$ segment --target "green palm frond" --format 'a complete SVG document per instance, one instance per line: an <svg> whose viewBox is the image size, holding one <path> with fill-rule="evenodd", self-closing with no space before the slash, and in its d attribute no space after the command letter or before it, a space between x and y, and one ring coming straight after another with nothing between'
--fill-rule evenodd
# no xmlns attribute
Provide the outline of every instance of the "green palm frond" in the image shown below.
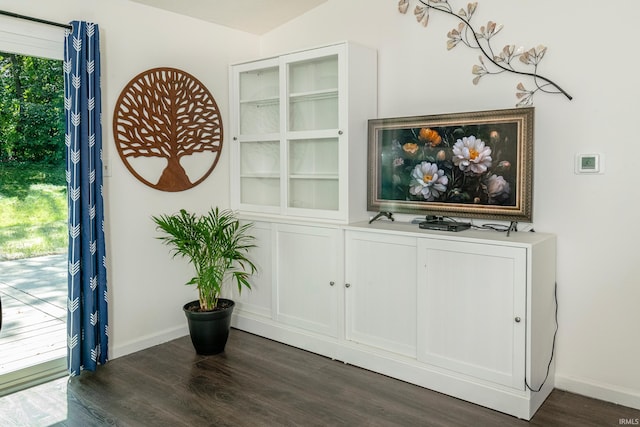
<svg viewBox="0 0 640 427"><path fill-rule="evenodd" d="M164 234L157 238L171 248L172 257L179 256L186 259L194 266L196 274L187 284L197 286L202 310L211 310L215 308L225 281L235 281L240 293L243 287L250 289L249 277L258 270L248 255L251 248L255 247L255 238L249 233L253 223L240 224L233 211L227 209L221 210L217 207L200 216L182 209L176 214L155 216L151 217L157 226L157 230Z"/></svg>

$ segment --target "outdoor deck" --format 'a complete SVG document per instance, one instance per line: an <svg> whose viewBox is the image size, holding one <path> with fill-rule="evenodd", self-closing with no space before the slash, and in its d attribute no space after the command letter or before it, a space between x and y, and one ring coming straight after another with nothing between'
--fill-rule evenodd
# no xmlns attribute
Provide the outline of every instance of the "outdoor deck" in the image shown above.
<svg viewBox="0 0 640 427"><path fill-rule="evenodd" d="M42 257L0 262L0 296L2 300L3 319L0 334L0 387L17 372L32 366L60 359L66 357L66 314L67 284L66 255L53 255Z"/></svg>

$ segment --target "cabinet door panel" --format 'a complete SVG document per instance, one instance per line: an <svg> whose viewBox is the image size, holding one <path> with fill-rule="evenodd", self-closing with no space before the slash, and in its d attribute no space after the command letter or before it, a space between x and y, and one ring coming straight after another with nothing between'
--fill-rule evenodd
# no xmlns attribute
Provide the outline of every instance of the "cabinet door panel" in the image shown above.
<svg viewBox="0 0 640 427"><path fill-rule="evenodd" d="M250 278L251 290L245 289L239 295L237 287L233 289L230 296L237 304L238 311L263 316L268 318L272 317L272 239L272 234L271 223L256 222L251 230L251 234L255 237L255 247L250 250L249 256L259 270Z"/></svg>
<svg viewBox="0 0 640 427"><path fill-rule="evenodd" d="M288 108L289 108L288 127L290 131L316 130L323 129L339 129L339 115L340 107L338 90L339 86L339 54L334 52L325 56L315 55L311 58L307 53L293 54L287 57L288 64L287 68L288 80L287 91L289 99Z"/></svg>
<svg viewBox="0 0 640 427"><path fill-rule="evenodd" d="M276 238L277 269L276 273L277 291L275 304L277 320L282 323L332 336L337 336L337 289L335 285L339 253L339 233L337 229L288 225L278 224Z"/></svg>
<svg viewBox="0 0 640 427"><path fill-rule="evenodd" d="M524 389L526 314L526 249L492 245L447 241L435 239L420 239L418 244L421 267L419 271L418 300L419 307L418 324L418 358L422 361L448 369L519 389Z"/></svg>
<svg viewBox="0 0 640 427"><path fill-rule="evenodd" d="M279 141L247 141L245 142L239 142L240 162L240 199L241 203L252 205L274 206L278 206L280 202L280 145Z"/></svg>
<svg viewBox="0 0 640 427"><path fill-rule="evenodd" d="M349 171L346 164L347 156L347 140L341 133L345 131L347 123L345 119L347 93L344 84L346 78L345 53L344 46L334 46L295 53L283 57L283 67L285 71L281 85L285 89L287 101L282 103L287 112L282 115L287 118L286 131L287 145L286 149L287 165L286 198L284 209L285 214L299 216L337 219L342 217L346 211L341 200Z"/></svg>
<svg viewBox="0 0 640 427"><path fill-rule="evenodd" d="M274 133L279 131L280 116L279 95L279 68L274 66L268 66L268 68L261 68L249 69L238 74L238 89L239 93L238 106L240 110L239 133L242 135Z"/></svg>
<svg viewBox="0 0 640 427"><path fill-rule="evenodd" d="M247 210L269 213L279 212L280 208L282 179L281 178L281 145L280 124L281 120L280 89L280 68L278 59L270 59L234 66L230 69L231 105L231 130L233 137L230 145L231 199L231 207L236 209L243 205Z"/></svg>
<svg viewBox="0 0 640 427"><path fill-rule="evenodd" d="M383 349L412 357L416 357L416 238L378 235L367 233L348 232L346 243L346 276L349 286L346 290L346 338L352 341Z"/></svg>
<svg viewBox="0 0 640 427"><path fill-rule="evenodd" d="M337 211L339 207L339 145L338 138L301 139L289 141L289 190L288 199L290 208L316 209Z"/></svg>

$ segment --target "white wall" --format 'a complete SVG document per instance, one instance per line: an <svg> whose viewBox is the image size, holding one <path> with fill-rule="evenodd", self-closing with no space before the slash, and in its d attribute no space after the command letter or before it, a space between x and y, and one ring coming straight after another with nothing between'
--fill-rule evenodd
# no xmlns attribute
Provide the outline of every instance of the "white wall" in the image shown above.
<svg viewBox="0 0 640 427"><path fill-rule="evenodd" d="M119 157L113 141L112 118L116 100L126 83L139 73L148 69L161 66L176 67L193 75L206 85L213 95L221 111L224 125L228 126L228 63L257 55L258 41L256 36L159 10L125 0L100 1L96 0L0 0L0 9L63 23L76 19L99 23L101 37L103 108L103 148L112 165L112 176L105 179L106 226L109 275L110 309L110 357L117 357L188 333L181 307L185 302L197 298L194 288L182 285L190 278L190 269L185 262L170 259L167 248L155 239L157 235L150 216L164 213L172 213L183 207L195 211L203 211L214 205L229 206L229 171L228 148L223 147L222 156L212 174L201 184L188 191L171 193L157 191L139 182L126 168ZM230 144L226 137L223 144Z"/></svg>
<svg viewBox="0 0 640 427"><path fill-rule="evenodd" d="M571 102L561 96L536 95L534 202L534 225L536 230L558 235L558 268L559 329L556 358L556 385L561 388L640 408L640 284L634 265L640 260L636 246L640 238L638 226L640 190L636 188L636 137L639 110L635 104L640 94L640 87L637 83L636 22L640 4L632 0L622 0L609 8L594 2L541 0L535 1L480 0L474 21L481 25L490 20L503 24L505 29L493 39L498 50L508 43L530 47L542 44L549 48L539 70L575 97ZM471 69L479 53L462 46L446 51L447 32L458 25L451 17L434 13L427 28L418 25L413 15L414 0L406 16L397 12L397 2L392 0L330 0L318 8L262 37L261 52L265 55L343 40L349 40L377 48L379 56L379 117L391 117L515 107L515 86L520 79L505 75L485 77L477 87L472 84ZM574 174L574 156L578 153L601 153L606 163L605 174L590 176ZM449 0L456 10L467 5L467 1Z"/></svg>
<svg viewBox="0 0 640 427"><path fill-rule="evenodd" d="M118 95L126 83L139 72L158 66L175 66L194 75L210 88L228 124L228 63L349 39L375 48L379 54L379 117L389 117L513 107L516 77L492 76L473 87L470 70L479 55L462 46L447 52L445 34L457 24L445 15L433 15L426 30L416 23L411 10L405 15L398 14L395 0L332 0L261 38L160 11L126 0L0 0L2 9L63 22L75 19L97 22L101 28L103 64L103 113L105 153L110 157L114 175L106 180L107 225L110 276L112 356L118 356L187 333L180 305L196 295L193 290L182 286L190 271L182 262L169 260L166 249L159 244L149 216L184 208L201 211L213 205L228 205L228 149L224 149L218 167L205 182L191 190L177 194L158 192L139 183L126 169L116 154L111 129L111 115ZM640 5L632 0L624 0L609 8L577 0L553 1L481 0L474 22L498 21L506 26L496 38L497 47L512 43L529 47L542 43L550 48L539 71L561 85L576 98L571 102L559 96L536 96L534 211L535 229L558 234L558 288L560 329L558 333L556 383L557 387L640 408L640 338L640 284L632 267L638 259L635 243L640 240L640 232L635 224L640 206L635 176L635 141L638 110L633 104L640 92L636 82L635 21ZM606 163L605 174L592 176L573 174L574 155L588 152L601 153ZM457 9L468 2L451 0Z"/></svg>

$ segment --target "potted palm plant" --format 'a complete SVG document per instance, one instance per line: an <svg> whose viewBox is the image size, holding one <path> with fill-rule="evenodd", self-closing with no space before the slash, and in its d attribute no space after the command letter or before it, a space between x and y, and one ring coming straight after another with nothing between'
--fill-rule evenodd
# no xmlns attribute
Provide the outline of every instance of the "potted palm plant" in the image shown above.
<svg viewBox="0 0 640 427"><path fill-rule="evenodd" d="M182 209L177 214L155 216L151 217L157 226L157 230L164 234L157 238L171 248L172 256L185 258L195 267L195 276L188 281L186 285L196 285L199 298L184 305L183 310L187 318L192 342L197 354L215 354L223 351L229 334L231 316L235 303L231 300L220 297L222 290L228 284L235 283L240 293L243 287L250 289L249 277L256 271L256 267L248 256L249 249L256 246L252 243L255 238L247 233L253 224L249 223L241 224L232 210L221 210L217 207L202 215L197 215Z"/></svg>

